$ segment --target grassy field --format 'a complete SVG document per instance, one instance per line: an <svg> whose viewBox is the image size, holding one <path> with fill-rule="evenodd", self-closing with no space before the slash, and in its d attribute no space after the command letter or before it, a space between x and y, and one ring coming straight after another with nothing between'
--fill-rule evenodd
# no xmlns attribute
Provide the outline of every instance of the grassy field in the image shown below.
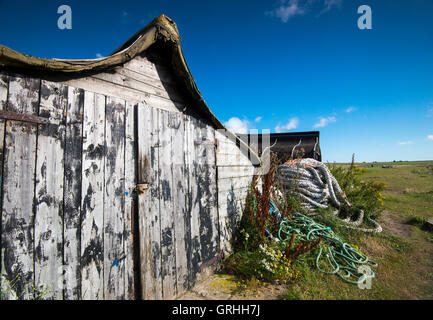
<svg viewBox="0 0 433 320"><path fill-rule="evenodd" d="M378 220L383 228L383 232L378 234L366 234L355 231L350 231L338 227L336 222L330 217L324 217L322 221L333 227L346 242L358 245L361 251L365 253L380 265L375 269L376 276L372 281L372 288L361 290L355 285L345 283L336 276L323 274L317 271L314 262L315 252L310 253L298 260L296 267L303 272L301 277L289 288L282 298L289 299L433 299L433 233L425 228L425 220L433 217L433 161L407 162L377 163L372 164L362 163L356 164L364 170L361 177L364 181L371 180L385 183L386 187L384 203L384 210ZM349 164L340 164L345 167Z"/></svg>

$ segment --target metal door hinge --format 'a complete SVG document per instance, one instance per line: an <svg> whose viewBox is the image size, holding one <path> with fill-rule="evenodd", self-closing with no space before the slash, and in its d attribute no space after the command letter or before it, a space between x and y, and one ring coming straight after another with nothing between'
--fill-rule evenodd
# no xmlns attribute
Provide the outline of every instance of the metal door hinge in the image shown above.
<svg viewBox="0 0 433 320"><path fill-rule="evenodd" d="M33 123L42 124L49 124L50 122L48 118L37 116L30 114L18 113L10 111L2 110L0 110L0 119L14 120L17 121Z"/></svg>

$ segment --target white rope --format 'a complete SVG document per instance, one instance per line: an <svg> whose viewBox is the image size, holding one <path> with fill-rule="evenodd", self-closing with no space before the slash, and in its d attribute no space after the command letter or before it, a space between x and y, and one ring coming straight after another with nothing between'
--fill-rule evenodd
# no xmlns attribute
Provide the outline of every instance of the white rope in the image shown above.
<svg viewBox="0 0 433 320"><path fill-rule="evenodd" d="M290 191L296 193L302 200L302 206L309 211L313 211L317 208L327 209L331 203L338 208L343 203L350 207L351 205L335 178L324 164L314 159L307 158L288 161L284 164L279 166L277 173L280 179L283 189L286 193ZM381 232L382 228L377 222L369 218L366 219L376 227L373 229L359 228L364 219L364 212L361 210L356 220L352 222L351 217L342 220L346 225L347 228L353 229L365 232ZM338 209L333 212L336 217L338 214Z"/></svg>

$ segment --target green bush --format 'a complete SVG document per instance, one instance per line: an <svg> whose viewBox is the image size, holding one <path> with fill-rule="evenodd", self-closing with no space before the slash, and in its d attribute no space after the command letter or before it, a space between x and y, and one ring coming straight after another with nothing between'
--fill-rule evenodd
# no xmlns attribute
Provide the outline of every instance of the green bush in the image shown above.
<svg viewBox="0 0 433 320"><path fill-rule="evenodd" d="M353 163L349 168L345 168L332 164L328 164L329 169L336 179L345 193L351 205L351 208L346 208L343 206L342 210L352 212L360 210L364 211L366 217L378 217L383 210L384 204L384 197L382 193L386 188L385 183L372 181L363 182L360 177L364 172L363 168L358 168Z"/></svg>

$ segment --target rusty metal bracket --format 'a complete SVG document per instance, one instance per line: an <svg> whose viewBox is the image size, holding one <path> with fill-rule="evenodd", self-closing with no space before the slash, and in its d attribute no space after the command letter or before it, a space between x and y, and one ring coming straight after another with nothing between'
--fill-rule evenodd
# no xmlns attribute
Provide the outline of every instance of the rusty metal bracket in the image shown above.
<svg viewBox="0 0 433 320"><path fill-rule="evenodd" d="M2 110L0 110L0 119L14 120L17 121L33 123L42 124L49 124L50 122L48 118L41 117L29 114L22 114L14 112Z"/></svg>
<svg viewBox="0 0 433 320"><path fill-rule="evenodd" d="M140 183L136 185L136 191L139 193L137 194L141 194L143 193L149 189L149 184L147 183Z"/></svg>

